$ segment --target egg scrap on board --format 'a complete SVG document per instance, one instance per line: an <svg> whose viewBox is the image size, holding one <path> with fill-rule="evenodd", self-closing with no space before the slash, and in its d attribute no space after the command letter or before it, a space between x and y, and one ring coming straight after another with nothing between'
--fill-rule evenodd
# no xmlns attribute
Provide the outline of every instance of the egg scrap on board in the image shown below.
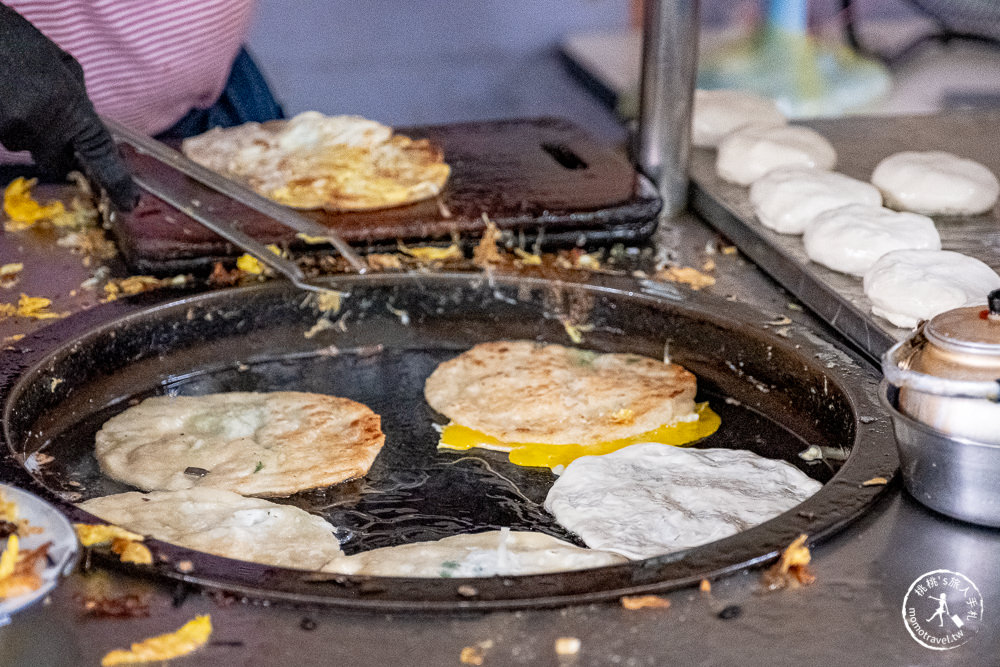
<svg viewBox="0 0 1000 667"><path fill-rule="evenodd" d="M548 493L544 504L561 525L578 535L589 547L618 553L632 559L648 558L689 548L727 537L768 520L792 508L819 490L822 485L787 462L764 458L746 450L677 448L646 443L633 445L609 454L580 458L570 463Z"/></svg>
<svg viewBox="0 0 1000 667"><path fill-rule="evenodd" d="M463 450L475 447L507 452L512 463L528 466L544 466L557 470L580 456L607 453L637 442L654 441L677 446L708 436L719 427L719 418L705 404L695 405L696 381L694 375L680 366L633 354L605 353L527 341L504 341L480 344L437 367L426 381L424 393L430 407L452 420L442 431L439 448Z"/></svg>
<svg viewBox="0 0 1000 667"><path fill-rule="evenodd" d="M107 521L144 535L192 549L230 558L284 567L315 570L342 553L333 526L323 519L294 506L283 505L259 498L250 498L225 490L209 488L194 488L180 491L164 491L149 493L129 492L96 498L79 503L78 507Z"/></svg>
<svg viewBox="0 0 1000 667"><path fill-rule="evenodd" d="M394 207L427 199L440 193L450 173L441 150L426 139L416 140L394 133L390 127L356 116L326 116L314 111L300 114L289 120L265 124L249 123L232 128L215 128L204 134L184 140L182 150L190 159L231 178L242 181L261 195L295 208L337 211L358 211Z"/></svg>
<svg viewBox="0 0 1000 667"><path fill-rule="evenodd" d="M149 398L108 420L96 435L96 456L105 475L145 490L179 490L200 487L216 488L254 496L285 496L304 490L332 485L365 475L385 442L380 417L362 404L344 398L301 392L233 392L198 396L161 396Z"/></svg>
<svg viewBox="0 0 1000 667"><path fill-rule="evenodd" d="M382 576L427 577L480 577L510 575L525 575L608 566L626 562L626 558L610 552L582 548L542 533L527 531L513 531L506 528L498 531L456 535L435 541L420 542L376 549L353 555L334 558L323 567L323 571L347 574Z"/></svg>

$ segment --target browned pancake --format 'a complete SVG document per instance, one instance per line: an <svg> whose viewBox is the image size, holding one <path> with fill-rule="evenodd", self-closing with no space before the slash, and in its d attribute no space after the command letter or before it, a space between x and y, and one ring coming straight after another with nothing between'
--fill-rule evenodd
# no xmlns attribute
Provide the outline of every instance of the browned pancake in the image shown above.
<svg viewBox="0 0 1000 667"><path fill-rule="evenodd" d="M377 122L354 116L324 116L316 112L305 112L286 122L250 123L232 128L218 128L184 141L182 151L194 161L244 183L262 195L293 208L338 211L357 211L395 207L433 197L440 192L450 173L441 150L430 142L393 134L392 129Z"/></svg>
<svg viewBox="0 0 1000 667"><path fill-rule="evenodd" d="M590 444L632 437L694 414L695 376L680 366L633 354L603 354L555 345L539 344L529 341L483 343L438 366L425 383L425 397L431 406L454 422L509 443Z"/></svg>
<svg viewBox="0 0 1000 667"><path fill-rule="evenodd" d="M364 405L344 398L300 392L251 393L235 392L191 397L153 397L145 400L107 421L96 436L96 456L105 475L145 490L178 490L202 487L224 489L247 496L285 496L304 490L327 486L365 475L383 445L385 437L380 428L380 417Z"/></svg>

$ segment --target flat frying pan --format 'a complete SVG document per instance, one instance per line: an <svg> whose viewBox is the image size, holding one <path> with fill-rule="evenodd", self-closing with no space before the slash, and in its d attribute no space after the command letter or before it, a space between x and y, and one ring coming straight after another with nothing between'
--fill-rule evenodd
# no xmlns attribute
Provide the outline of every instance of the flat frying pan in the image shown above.
<svg viewBox="0 0 1000 667"><path fill-rule="evenodd" d="M0 398L3 402L2 478L42 494L77 520L95 521L72 502L129 489L101 475L93 455L93 436L103 422L138 399L157 394L199 395L207 392L297 390L336 394L364 402L381 415L387 443L366 478L278 500L321 514L338 527L346 553L508 526L574 540L541 506L554 477L547 469L513 466L502 453L437 451L434 424L443 421L423 401L423 382L437 364L482 341L526 338L570 345L566 322L585 332L581 347L602 351L628 351L662 359L664 352L699 376L699 396L723 417L721 429L695 446L741 448L791 462L826 485L813 497L780 517L732 537L686 551L607 568L529 576L470 579L425 579L331 575L271 567L209 555L152 540L155 564L131 569L255 598L381 610L446 610L538 607L615 598L627 594L665 591L767 561L803 532L818 541L860 515L885 487L862 484L873 477L893 478L898 464L889 424L877 404L877 372L849 351L794 325L778 336L760 325L763 314L708 296L657 290L656 284L590 274L589 283L491 274L412 274L331 277L330 286L344 295L327 328L313 328L321 316L314 297L277 282L156 302L148 295L103 305L59 322L21 341L20 355L7 355L0 366ZM813 444L827 455L810 463L798 455ZM39 467L38 451L54 458Z"/></svg>

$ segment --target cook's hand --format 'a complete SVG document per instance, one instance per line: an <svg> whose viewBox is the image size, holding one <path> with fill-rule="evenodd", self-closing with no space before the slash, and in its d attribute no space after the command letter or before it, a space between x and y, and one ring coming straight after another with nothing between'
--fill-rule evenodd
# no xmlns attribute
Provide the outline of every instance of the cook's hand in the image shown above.
<svg viewBox="0 0 1000 667"><path fill-rule="evenodd" d="M139 192L109 133L98 117L86 93L82 68L72 56L62 50L26 20L7 6L0 4L0 144L10 150L28 150L41 169L61 175L81 168L91 181L106 191L113 204L121 210L132 210L138 202Z"/></svg>

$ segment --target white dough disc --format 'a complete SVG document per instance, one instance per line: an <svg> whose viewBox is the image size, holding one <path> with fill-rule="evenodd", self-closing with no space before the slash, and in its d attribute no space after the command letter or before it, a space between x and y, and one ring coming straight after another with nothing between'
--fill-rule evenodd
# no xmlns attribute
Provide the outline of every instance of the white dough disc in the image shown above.
<svg viewBox="0 0 1000 667"><path fill-rule="evenodd" d="M864 275L864 293L872 301L872 313L888 320L897 327L912 328L921 320L929 319L938 314L955 308L986 304L986 294L995 289L1000 289L1000 275L980 260L953 251L937 250L897 250L883 255Z"/></svg>
<svg viewBox="0 0 1000 667"><path fill-rule="evenodd" d="M895 209L915 212L927 215L974 215L986 212L994 206L1000 193L1000 182L988 168L977 162L942 151L913 152L909 151L895 154L884 159L876 167L872 175L872 182L883 192L887 205Z"/></svg>
<svg viewBox="0 0 1000 667"><path fill-rule="evenodd" d="M761 224L780 233L791 234L801 234L807 225L820 213L851 204L881 205L883 199L878 189L871 184L837 173L811 167L789 166L772 170L751 184L750 199L757 217Z"/></svg>
<svg viewBox="0 0 1000 667"><path fill-rule="evenodd" d="M522 575L600 567L627 562L618 554L582 548L542 533L526 531L512 531L506 530L452 536L435 541L420 542L371 550L354 555L335 558L324 567L324 571L345 574L412 577L481 577L507 575Z"/></svg>
<svg viewBox="0 0 1000 667"><path fill-rule="evenodd" d="M719 143L716 164L718 175L725 180L741 185L747 186L770 171L779 167L797 165L829 170L836 165L836 152L832 145L819 133L809 128L789 125L777 127L748 127L730 134Z"/></svg>
<svg viewBox="0 0 1000 667"><path fill-rule="evenodd" d="M940 236L930 218L919 214L893 211L882 207L853 204L819 214L806 228L803 237L804 246L809 259L837 271L862 277L882 255L895 250L910 249L941 250Z"/></svg>
<svg viewBox="0 0 1000 667"><path fill-rule="evenodd" d="M317 570L330 560L342 554L333 526L320 517L293 506L279 504L262 499L244 497L226 490L207 488L194 488L180 491L163 491L150 493L130 492L96 498L80 503L79 507L107 521L138 533L191 549L235 559L291 568Z"/></svg>
<svg viewBox="0 0 1000 667"><path fill-rule="evenodd" d="M681 448L654 443L636 444L606 455L581 457L570 464L549 490L544 506L562 526L578 535L591 548L619 553L633 559L646 558L686 549L730 536L782 514L815 493L822 485L787 462L764 458L746 450Z"/></svg>
<svg viewBox="0 0 1000 667"><path fill-rule="evenodd" d="M787 119L772 100L748 92L733 90L695 90L692 113L692 142L695 147L715 147L726 135L749 126L773 127L787 124Z"/></svg>

